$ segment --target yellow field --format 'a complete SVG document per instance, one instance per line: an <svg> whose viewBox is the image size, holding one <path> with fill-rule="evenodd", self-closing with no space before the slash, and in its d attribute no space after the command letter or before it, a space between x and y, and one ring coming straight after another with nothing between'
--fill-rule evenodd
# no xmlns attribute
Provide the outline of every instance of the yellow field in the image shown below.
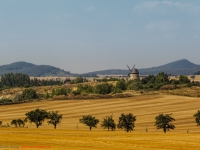
<svg viewBox="0 0 200 150"><path fill-rule="evenodd" d="M47 101L10 105L0 106L0 120L2 120L4 127L8 121L9 125L12 119L23 118L25 117L25 113L36 108L45 109L48 111L57 110L63 115L62 123L58 125L56 130L54 130L52 125L48 125L45 121L44 126L40 126L37 130L34 124L27 124L28 128L2 127L0 129L0 150L5 148L1 148L1 146L9 146L13 145L17 146L21 146L21 149L86 149L152 149L200 149L200 128L197 127L194 120L193 115L199 108L200 98L196 98L168 95L160 95L142 95L129 98L117 99L89 100L79 100ZM136 117L135 128L131 133L127 133L118 129L114 132L102 129L98 123L97 128L93 128L90 132L89 128L79 123L78 122L81 116L90 114L101 120L104 116L113 114L116 123L121 113L130 113L131 111ZM155 117L160 113L173 113L173 117L177 120L174 122L176 129L165 134L160 130L156 130L155 125L154 127ZM24 146L33 146L33 148L29 148ZM146 133L146 128L148 128L148 133ZM190 133L186 133L188 129ZM10 150L14 148L6 148ZM45 147L38 147L40 146L47 146Z"/></svg>
<svg viewBox="0 0 200 150"><path fill-rule="evenodd" d="M18 129L14 128L10 129L5 129L5 128L1 130L0 136L1 145L6 146L12 146L10 145L18 146L22 149L38 149L69 150L113 150L144 150L167 149L174 149L187 150L189 149L194 150L198 150L200 145L200 139L199 134L173 133L169 133L165 134L161 133L140 133L134 132L128 133L121 131L110 132L97 130L92 131L76 130L65 130L59 129L55 130L45 129ZM33 148L27 148L31 146ZM6 148L9 149L14 149L12 148Z"/></svg>

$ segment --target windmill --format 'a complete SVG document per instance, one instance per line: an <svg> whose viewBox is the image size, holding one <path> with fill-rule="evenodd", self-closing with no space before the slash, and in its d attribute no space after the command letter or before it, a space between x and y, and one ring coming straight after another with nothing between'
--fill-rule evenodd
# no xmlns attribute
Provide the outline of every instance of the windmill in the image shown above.
<svg viewBox="0 0 200 150"><path fill-rule="evenodd" d="M130 68L127 64L127 66L129 70L130 71L128 75L129 79L133 80L137 79L135 80L139 80L139 73L137 69L135 68L135 64L131 70Z"/></svg>
<svg viewBox="0 0 200 150"><path fill-rule="evenodd" d="M132 71L135 67L135 63L132 69L130 69L130 68L127 64L127 66L130 72L129 72L128 76L129 78Z"/></svg>

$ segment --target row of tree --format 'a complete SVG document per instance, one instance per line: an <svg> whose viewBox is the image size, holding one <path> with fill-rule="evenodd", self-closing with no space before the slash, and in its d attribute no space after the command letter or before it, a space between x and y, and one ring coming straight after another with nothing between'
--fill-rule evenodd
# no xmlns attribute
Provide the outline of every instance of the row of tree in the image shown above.
<svg viewBox="0 0 200 150"><path fill-rule="evenodd" d="M15 125L17 127L24 127L26 122L28 121L35 124L37 128L42 125L45 119L49 119L46 123L51 124L55 127L53 128L56 129L56 127L60 122L61 124L62 114L58 114L58 111L52 111L48 112L45 110L40 109L36 109L26 113L26 118L24 119L16 119L12 120L11 125ZM103 120L101 124L101 127L114 131L116 128L123 129L127 132L131 132L134 128L135 127L136 115L135 117L132 113L126 114L122 113L120 116L117 125L115 122L112 115L110 116L106 116ZM155 117L155 125L157 129L162 129L164 133L165 133L171 129L175 129L175 125L172 122L176 120L172 117L172 114L159 114L159 115ZM99 120L94 117L90 115L86 115L79 119L79 122L89 127L90 131L91 131L93 127L97 127L98 122L99 124ZM197 124L197 126L200 126L200 110L198 110L193 116L195 117L195 121ZM2 121L0 121L0 126L2 123Z"/></svg>
<svg viewBox="0 0 200 150"><path fill-rule="evenodd" d="M108 132L111 128L111 130L115 130L116 128L123 129L127 132L131 132L135 126L134 123L136 120L136 116L135 116L131 113L127 114L121 114L121 116L119 118L118 124L115 123L112 117L112 115L110 116L106 116L103 120L101 124L101 126L108 129ZM165 134L167 130L173 129L176 127L171 122L176 120L169 114L163 115L165 114L159 114L155 119L155 125L157 129L163 129L163 130ZM99 122L99 120L94 117L90 115L86 115L88 116L82 116L84 117L80 119L79 122L84 124L89 127L90 131L92 128L92 127L96 127L96 126Z"/></svg>
<svg viewBox="0 0 200 150"><path fill-rule="evenodd" d="M15 87L24 87L41 86L46 86L57 85L61 85L65 83L60 80L58 79L56 80L51 79L49 80L43 80L45 79L41 80L36 78L32 79L30 79L30 77L28 75L20 73L7 73L9 74L5 74L1 76L0 87L0 88Z"/></svg>
<svg viewBox="0 0 200 150"><path fill-rule="evenodd" d="M45 119L48 119L47 123L50 124L52 124L56 130L56 127L60 122L61 124L62 114L59 114L58 111L52 111L48 112L45 110L40 109L36 109L31 111L24 114L27 116L23 119L14 119L11 121L11 125L15 125L15 127L24 127L26 122L34 123L38 129L39 126L41 126Z"/></svg>
<svg viewBox="0 0 200 150"><path fill-rule="evenodd" d="M6 98L0 100L0 103L12 103L13 101L17 102L26 100L30 99L45 98L45 99L60 95L68 96L69 94L78 95L82 93L85 93L100 94L104 95L112 93L114 94L116 93L120 93L125 90L140 90L144 89L156 90L160 88L167 87L165 86L169 84L173 86L172 88L174 88L179 84L188 84L188 86L200 86L200 82L192 82L185 76L180 75L178 80L174 79L170 81L168 75L164 73L160 73L156 76L152 75L150 75L141 79L140 81L136 80L132 80L126 81L123 79L117 80L116 85L110 84L106 82L93 86L88 84L78 84L76 90L73 90L69 88L65 88L63 87L52 89L52 92L50 93L47 92L42 94L37 94L37 93L34 89L30 88L25 89L22 94L17 94L14 98L13 100ZM24 79L24 83L19 82L21 86L22 85L27 82ZM22 75L21 79L26 78L28 78L28 76L24 76ZM14 85L18 84L17 81L18 81L17 79L15 83ZM78 80L79 78L80 77L75 78ZM12 75L8 75L11 76L12 78Z"/></svg>
<svg viewBox="0 0 200 150"><path fill-rule="evenodd" d="M75 92L81 92L83 91L88 93L107 94L112 93L110 92L118 93L122 91L123 90L133 90L150 89L157 90L164 85L172 84L172 85L176 86L179 84L186 84L189 86L200 86L199 82L190 81L190 80L187 76L181 75L176 79L171 79L171 81L169 77L166 73L162 72L157 75L149 75L141 79L140 81L136 80L131 80L127 81L123 79L117 79L113 78L107 79L95 79L99 82L117 81L116 87L115 87L111 84L106 83L100 84L96 87L87 86L83 87L79 86L77 91ZM23 87L42 86L61 85L68 81L69 79L64 80L66 81L54 80L40 80L36 78L32 79L27 75L26 74L18 73L10 73L3 75L1 78L0 87L1 89L9 87ZM71 84L79 84L87 81L86 79L81 77L78 77L70 81Z"/></svg>

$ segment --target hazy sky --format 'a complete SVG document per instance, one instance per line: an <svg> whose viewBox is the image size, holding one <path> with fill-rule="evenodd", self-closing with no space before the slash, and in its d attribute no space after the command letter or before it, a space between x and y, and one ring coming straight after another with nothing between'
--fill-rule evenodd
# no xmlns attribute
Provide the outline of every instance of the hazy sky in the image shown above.
<svg viewBox="0 0 200 150"><path fill-rule="evenodd" d="M137 68L144 68L158 66L177 60L185 58L197 64L200 64L200 0L153 0L96 0L0 0L0 65L8 64L19 61L24 61L40 65L51 65L75 73L85 73L91 71L110 69L127 69L126 66L128 64L132 67L134 63Z"/></svg>

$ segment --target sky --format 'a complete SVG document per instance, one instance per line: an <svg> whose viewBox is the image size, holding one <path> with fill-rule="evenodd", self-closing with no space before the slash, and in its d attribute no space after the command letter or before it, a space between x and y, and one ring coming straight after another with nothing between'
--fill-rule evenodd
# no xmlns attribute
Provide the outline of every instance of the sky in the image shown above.
<svg viewBox="0 0 200 150"><path fill-rule="evenodd" d="M14 62L23 61L39 65L49 65L57 67L73 73L82 73L110 69L127 69L126 65L135 66L139 69L159 66L170 62L182 59L187 59L196 64L200 64L200 0L118 0L0 0L0 65L9 64Z"/></svg>

